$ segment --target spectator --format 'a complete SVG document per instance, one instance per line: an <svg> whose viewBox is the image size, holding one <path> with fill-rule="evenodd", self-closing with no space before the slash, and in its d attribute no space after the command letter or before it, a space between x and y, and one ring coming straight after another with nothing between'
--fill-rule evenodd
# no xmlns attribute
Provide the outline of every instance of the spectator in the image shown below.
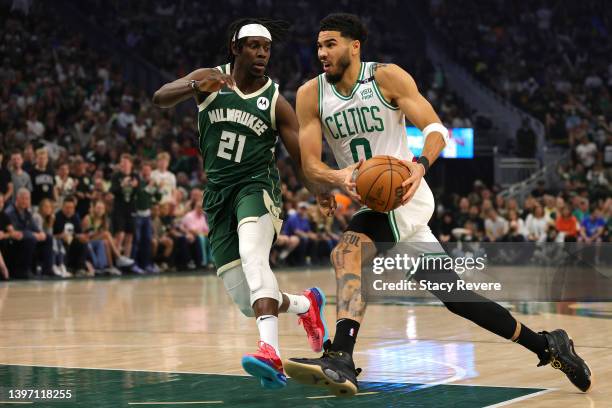
<svg viewBox="0 0 612 408"><path fill-rule="evenodd" d="M511 242L522 242L526 241L527 235L525 221L519 217L517 212L514 210L509 210L508 215L509 231L506 237L506 241Z"/></svg>
<svg viewBox="0 0 612 408"><path fill-rule="evenodd" d="M5 211L5 201L4 196L0 193L0 276L5 280L9 280L9 274L8 269L4 260L3 253L6 253L8 248L8 241L10 238L12 227L11 221Z"/></svg>
<svg viewBox="0 0 612 408"><path fill-rule="evenodd" d="M577 198L578 202L578 206L574 209L573 214L576 218L581 225L583 221L583 220L589 217L589 200L585 198Z"/></svg>
<svg viewBox="0 0 612 408"><path fill-rule="evenodd" d="M18 151L14 151L11 156L11 179L13 186L14 191L18 191L23 188L25 188L31 192L33 188L29 174L23 170L23 166L24 162L22 153ZM16 197L15 195L12 202L16 202Z"/></svg>
<svg viewBox="0 0 612 408"><path fill-rule="evenodd" d="M175 192L177 185L176 176L168 170L170 159L170 155L166 152L162 152L157 155L156 169L152 172L151 177L161 190L162 194L161 202L162 201L174 200Z"/></svg>
<svg viewBox="0 0 612 408"><path fill-rule="evenodd" d="M73 166L73 179L76 185L74 193L78 200L77 205L77 212L82 220L88 214L94 194L93 195L94 186L92 178L87 174L87 164L80 155L75 158Z"/></svg>
<svg viewBox="0 0 612 408"><path fill-rule="evenodd" d="M575 152L577 157L580 162L585 168L590 169L595 163L598 150L596 144L589 140L586 135L581 138L580 144L575 147Z"/></svg>
<svg viewBox="0 0 612 408"><path fill-rule="evenodd" d="M8 202L11 198L13 193L13 189L12 176L10 170L6 168L5 164L3 160L3 154L0 150L0 195L2 195L4 199L4 202Z"/></svg>
<svg viewBox="0 0 612 408"><path fill-rule="evenodd" d="M191 211L184 215L181 223L181 227L184 232L191 251L191 258L195 261L196 265L205 267L212 263L212 258L210 244L207 237L209 232L209 228L206 215L202 209L201 205L195 205ZM195 189L191 191L192 202L202 203L202 190Z"/></svg>
<svg viewBox="0 0 612 408"><path fill-rule="evenodd" d="M316 234L313 233L308 215L308 205L305 201L298 204L298 209L295 213L290 214L283 226L283 234L289 236L297 236L300 241L298 248L294 251L295 257L294 262L299 265L311 263L312 256L315 251L318 242Z"/></svg>
<svg viewBox="0 0 612 408"><path fill-rule="evenodd" d="M485 228L485 223L483 219L480 215L480 210L478 206L476 205L471 205L469 209L469 216L467 220L465 222L470 221L474 224L473 227L475 232L484 232Z"/></svg>
<svg viewBox="0 0 612 408"><path fill-rule="evenodd" d="M161 191L158 185L152 177L152 165L146 162L141 165L140 180L135 199L135 203L136 215L134 219L135 228L134 233L134 240L132 254L135 264L132 271L136 273L159 273L158 268L154 265L152 255L152 250L153 228L151 220L151 207L161 200Z"/></svg>
<svg viewBox="0 0 612 408"><path fill-rule="evenodd" d="M76 189L76 181L69 174L69 165L66 163L61 163L58 168L57 176L56 174L55 179L55 183L57 191L58 201L58 205L61 206L65 198L71 196L75 193Z"/></svg>
<svg viewBox="0 0 612 408"><path fill-rule="evenodd" d="M459 201L459 210L455 213L453 217L455 221L456 226L463 226L469 217L470 204L467 197L461 197Z"/></svg>
<svg viewBox="0 0 612 408"><path fill-rule="evenodd" d="M33 185L32 196L32 204L34 208L37 208L40 202L44 199L48 199L53 201L57 201L57 192L55 185L54 172L50 167L47 149L43 147L36 150L36 157L35 165L30 172L30 177Z"/></svg>
<svg viewBox="0 0 612 408"><path fill-rule="evenodd" d="M560 216L558 216L555 223L557 232L558 232L559 241L566 242L576 242L578 233L578 227L579 223L575 216L571 212L571 208L567 205L565 205L562 210Z"/></svg>
<svg viewBox="0 0 612 408"><path fill-rule="evenodd" d="M112 216L112 225L115 236L115 244L125 257L131 254L134 225L133 215L135 211L135 198L139 184L138 177L133 171L133 159L131 155L127 154L122 154L120 159L119 168L117 172L113 174L111 181L111 192L114 196L114 200Z"/></svg>
<svg viewBox="0 0 612 408"><path fill-rule="evenodd" d="M546 242L547 234L549 223L544 213L544 210L541 205L537 205L534 210L534 214L529 214L526 219L525 225L527 233L527 240L534 242Z"/></svg>
<svg viewBox="0 0 612 408"><path fill-rule="evenodd" d="M8 264L12 276L16 278L27 279L36 272L35 267L35 252L38 248L41 253L47 253L46 259L51 259L51 249L49 245L51 241L47 239L46 234L40 230L34 222L31 210L31 193L27 188L22 187L16 192L14 205L6 211L13 229L9 235L12 240L12 244L7 251L11 254Z"/></svg>
<svg viewBox="0 0 612 408"><path fill-rule="evenodd" d="M602 242L602 238L606 224L605 220L601 217L601 213L600 208L594 207L589 216L582 221L581 226L579 240L581 242L589 243Z"/></svg>
<svg viewBox="0 0 612 408"><path fill-rule="evenodd" d="M455 241L452 235L452 231L456 226L452 215L450 212L446 212L442 217L438 238L440 242L446 242Z"/></svg>
<svg viewBox="0 0 612 408"><path fill-rule="evenodd" d="M99 199L93 202L87 215L83 218L82 225L82 230L87 234L90 241L102 241L104 245L104 250L107 262L107 267L102 271L114 276L121 276L121 271L117 268L131 267L134 263L133 259L121 255L119 249L117 248L110 232L109 223L105 202ZM97 251L101 251L98 247Z"/></svg>
<svg viewBox="0 0 612 408"><path fill-rule="evenodd" d="M152 217L154 236L152 242L152 246L153 260L160 260L160 267L161 271L167 271L172 260L171 259L174 247L174 242L170 234L168 223L168 217L170 213L170 202L159 204L152 207Z"/></svg>
<svg viewBox="0 0 612 408"><path fill-rule="evenodd" d="M53 235L53 229L55 218L54 207L54 203L46 197L39 204L38 211L33 214L34 221L39 229L45 233L48 238L52 240L52 256L50 260L51 266L51 270L54 276L65 278L73 277L67 270L65 264L65 251L62 244L55 239Z"/></svg>
<svg viewBox="0 0 612 408"><path fill-rule="evenodd" d="M59 240L64 247L66 253L65 262L66 266L74 272L78 276L94 276L95 273L93 267L87 260L87 253L88 235L82 231L81 221L76 211L76 198L69 196L63 202L60 210L56 213L53 231L55 238Z"/></svg>
<svg viewBox="0 0 612 408"><path fill-rule="evenodd" d="M496 242L501 240L508 232L508 224L507 220L497 214L496 209L490 208L487 212L487 217L484 222L485 226L485 230L486 236L489 242Z"/></svg>

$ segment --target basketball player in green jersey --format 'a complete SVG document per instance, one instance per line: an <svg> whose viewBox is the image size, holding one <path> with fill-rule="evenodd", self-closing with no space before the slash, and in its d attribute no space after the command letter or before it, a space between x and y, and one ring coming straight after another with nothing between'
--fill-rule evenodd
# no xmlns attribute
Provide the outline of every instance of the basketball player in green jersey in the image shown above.
<svg viewBox="0 0 612 408"><path fill-rule="evenodd" d="M366 29L356 16L348 14L331 14L321 21L317 46L324 73L303 85L298 91L296 107L300 129L299 138L305 175L311 182L330 187L342 187L354 195L353 172L363 160L378 155L389 155L401 159L412 175L403 183L407 190L399 208L388 213L379 213L364 207L355 214L331 256L337 279L337 321L334 339L320 359L291 359L285 362L287 373L297 381L327 387L338 396L355 394L358 389L352 353L366 306L361 293L362 243L381 252L396 242L408 243L413 256L444 255L444 250L427 225L434 209L433 195L423 177L442 151L448 138L448 132L431 106L419 92L413 78L400 67L361 61L360 52L367 35ZM463 302L457 302L457 294L444 291L431 291L451 312L468 319L491 332L522 345L537 355L541 365L549 364L563 371L574 385L586 392L591 386L591 373L585 362L574 351L573 343L564 330L536 333L520 323L503 307L473 292L461 292ZM405 125L406 118L421 130L425 138L422 156L415 162L408 146ZM460 278L452 270L433 275L419 270L415 275L415 280L426 279L443 283L456 282ZM322 133L326 139L341 170L331 169L321 161Z"/></svg>
<svg viewBox="0 0 612 408"><path fill-rule="evenodd" d="M203 206L209 218L212 253L217 270L230 296L246 316L255 316L260 334L259 351L243 356L242 365L247 372L260 379L262 387L271 389L284 387L286 382L278 346L278 312L297 313L313 350L320 351L327 335L323 311L325 303L324 294L317 288L306 289L303 295L294 295L280 292L269 262L270 249L282 223L280 218L281 198L280 179L274 155L275 143L279 135L301 174L297 119L293 108L279 92L278 87L265 73L270 56L271 44L287 31L287 23L260 19L242 19L231 24L228 34L229 56L230 62L219 67L197 69L186 76L163 86L154 94L153 101L159 107L170 107L193 97L198 105L199 145L208 179ZM320 199L330 199L321 194Z"/></svg>

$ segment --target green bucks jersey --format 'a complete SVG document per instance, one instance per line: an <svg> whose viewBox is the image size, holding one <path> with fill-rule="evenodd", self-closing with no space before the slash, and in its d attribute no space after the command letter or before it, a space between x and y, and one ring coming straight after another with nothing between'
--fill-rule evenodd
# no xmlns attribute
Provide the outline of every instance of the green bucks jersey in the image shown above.
<svg viewBox="0 0 612 408"><path fill-rule="evenodd" d="M277 137L275 118L275 111L278 94L278 85L268 78L266 83L258 90L245 96L237 87L233 89L225 87L218 91L210 94L198 107L199 146L208 180L207 188L219 189L239 183L254 180L265 180L277 185L279 177L275 161L274 150ZM216 68L230 75L230 63Z"/></svg>

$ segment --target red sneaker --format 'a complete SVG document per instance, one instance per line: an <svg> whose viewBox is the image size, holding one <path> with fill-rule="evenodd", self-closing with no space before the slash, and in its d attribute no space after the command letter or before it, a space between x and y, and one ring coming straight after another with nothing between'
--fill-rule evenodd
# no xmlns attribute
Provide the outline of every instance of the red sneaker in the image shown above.
<svg viewBox="0 0 612 408"><path fill-rule="evenodd" d="M314 352L318 352L322 351L324 342L327 341L329 336L324 315L324 309L326 302L325 296L321 289L314 287L304 291L304 295L310 300L310 306L307 312L298 315L298 324L301 324L305 329L310 346Z"/></svg>
<svg viewBox="0 0 612 408"><path fill-rule="evenodd" d="M282 362L273 347L263 341L259 341L257 352L244 355L242 359L242 365L245 371L251 375L260 379L262 387L269 389L276 389L285 387L287 383L287 379L284 373Z"/></svg>

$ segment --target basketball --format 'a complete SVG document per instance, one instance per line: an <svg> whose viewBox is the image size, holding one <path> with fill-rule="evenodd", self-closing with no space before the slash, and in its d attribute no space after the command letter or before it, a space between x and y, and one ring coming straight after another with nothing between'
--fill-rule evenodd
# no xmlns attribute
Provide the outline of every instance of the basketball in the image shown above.
<svg viewBox="0 0 612 408"><path fill-rule="evenodd" d="M361 198L361 203L374 211L383 212L388 212L400 206L402 197L405 193L405 188L401 185L410 175L409 170L397 159L391 156L381 155L372 158L363 163L356 178L356 189Z"/></svg>

